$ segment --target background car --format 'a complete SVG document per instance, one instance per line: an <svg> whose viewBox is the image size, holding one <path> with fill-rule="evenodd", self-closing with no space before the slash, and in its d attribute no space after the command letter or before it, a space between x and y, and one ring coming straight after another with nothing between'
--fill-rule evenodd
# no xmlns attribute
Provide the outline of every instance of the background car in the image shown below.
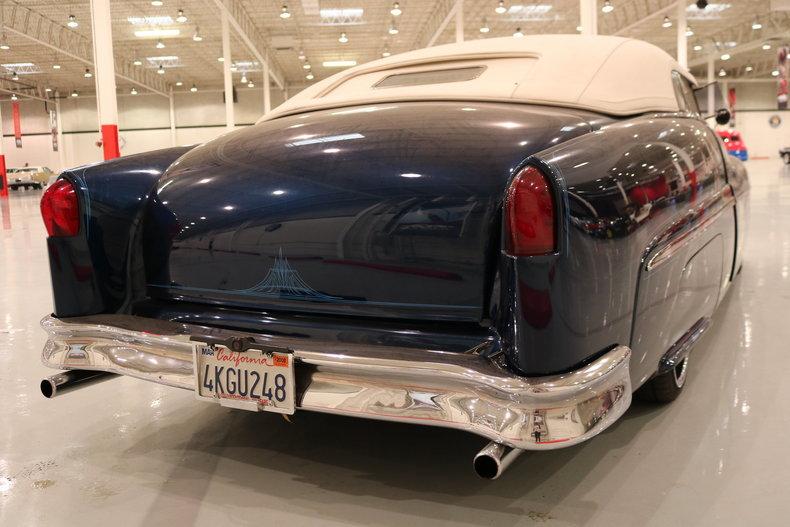
<svg viewBox="0 0 790 527"><path fill-rule="evenodd" d="M717 133L724 143L727 151L731 155L743 161L748 160L748 151L739 132L737 130L719 129Z"/></svg>
<svg viewBox="0 0 790 527"><path fill-rule="evenodd" d="M40 189L48 184L51 176L56 175L50 168L43 166L28 167L12 168L7 169L8 187L14 190L21 187L26 189L31 188Z"/></svg>

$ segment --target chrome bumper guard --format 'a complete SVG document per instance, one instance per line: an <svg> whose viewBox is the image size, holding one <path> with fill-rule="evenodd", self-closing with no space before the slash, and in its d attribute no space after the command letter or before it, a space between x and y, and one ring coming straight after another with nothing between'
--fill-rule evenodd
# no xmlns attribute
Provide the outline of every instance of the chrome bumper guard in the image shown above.
<svg viewBox="0 0 790 527"><path fill-rule="evenodd" d="M518 376L498 366L490 359L474 353L453 353L430 350L318 342L232 331L123 315L103 315L63 319L47 316L41 322L49 337L42 354L43 363L51 368L105 371L190 390L195 390L191 337L252 336L257 343L292 349L296 360L298 409L377 419L454 428L471 432L517 449L542 450L565 447L587 440L607 428L625 412L631 401L631 385L629 371L630 348L618 346L584 367L566 374L531 378Z"/></svg>

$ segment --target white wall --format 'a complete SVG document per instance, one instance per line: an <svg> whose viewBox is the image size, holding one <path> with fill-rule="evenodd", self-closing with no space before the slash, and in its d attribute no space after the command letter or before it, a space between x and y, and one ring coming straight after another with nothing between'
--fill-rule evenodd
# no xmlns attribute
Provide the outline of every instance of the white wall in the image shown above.
<svg viewBox="0 0 790 527"><path fill-rule="evenodd" d="M44 102L32 100L20 100L22 132L22 148L15 148L10 101L0 103L2 115L3 147L8 167L22 166L25 162L32 166L43 165L56 170L102 160L102 149L95 144L100 138L95 96L81 96L76 98L67 97L61 101L63 136L64 166L60 167L59 154L53 151L47 109ZM119 134L122 156L171 146L168 99L157 95L118 96ZM205 142L225 132L225 111L222 91L198 91L197 93L183 92L175 94L176 144L183 145ZM238 89L238 102L234 106L237 126L249 125L255 122L263 112L263 89ZM272 107L282 104L283 98L281 90L271 89Z"/></svg>
<svg viewBox="0 0 790 527"><path fill-rule="evenodd" d="M740 132L749 152L750 158L763 157L778 158L778 152L780 148L790 147L790 111L736 111L736 127ZM782 122L777 128L772 128L768 121L772 115L778 115Z"/></svg>

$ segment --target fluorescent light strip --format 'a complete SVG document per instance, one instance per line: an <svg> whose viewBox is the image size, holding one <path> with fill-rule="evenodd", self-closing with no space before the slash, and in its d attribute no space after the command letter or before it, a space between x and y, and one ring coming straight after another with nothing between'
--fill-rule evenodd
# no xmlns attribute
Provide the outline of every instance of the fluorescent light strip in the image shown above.
<svg viewBox="0 0 790 527"><path fill-rule="evenodd" d="M134 33L136 37L143 38L172 37L180 36L180 29L153 29L151 30L136 30Z"/></svg>
<svg viewBox="0 0 790 527"><path fill-rule="evenodd" d="M171 25L174 23L173 19L169 16L144 16L142 17L128 17L127 19L130 24L137 26L146 26L167 25Z"/></svg>
<svg viewBox="0 0 790 527"><path fill-rule="evenodd" d="M323 67L330 68L340 68L356 66L358 61L354 60L336 60L334 61L325 61L322 63Z"/></svg>

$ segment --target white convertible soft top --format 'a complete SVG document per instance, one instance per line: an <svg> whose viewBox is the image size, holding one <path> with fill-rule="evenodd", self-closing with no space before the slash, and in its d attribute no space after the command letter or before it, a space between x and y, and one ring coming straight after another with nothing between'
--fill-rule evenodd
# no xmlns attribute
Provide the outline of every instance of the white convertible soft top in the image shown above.
<svg viewBox="0 0 790 527"><path fill-rule="evenodd" d="M338 73L302 91L263 117L261 121L312 110L363 104L373 104L421 100L511 101L586 109L612 115L630 115L654 111L677 111L678 107L670 72L677 71L695 85L695 79L662 49L643 41L611 36L588 36L563 34L484 39L422 49L363 64Z"/></svg>

